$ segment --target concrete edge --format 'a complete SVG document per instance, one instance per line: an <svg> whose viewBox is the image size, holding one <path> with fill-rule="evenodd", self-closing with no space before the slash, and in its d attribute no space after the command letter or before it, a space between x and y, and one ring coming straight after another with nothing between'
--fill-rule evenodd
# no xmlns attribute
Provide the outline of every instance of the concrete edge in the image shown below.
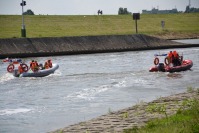
<svg viewBox="0 0 199 133"><path fill-rule="evenodd" d="M176 45L160 46L153 47L137 48L128 48L114 49L98 50L90 50L74 51L68 51L52 52L44 52L28 53L22 53L6 54L2 54L0 55L0 59L3 59L9 57L15 58L14 57L20 58L33 57L35 57L50 56L54 56L71 55L87 54L104 53L119 52L134 51L151 50L163 49L178 48L184 48L195 47L199 47L199 44L185 44L181 45Z"/></svg>

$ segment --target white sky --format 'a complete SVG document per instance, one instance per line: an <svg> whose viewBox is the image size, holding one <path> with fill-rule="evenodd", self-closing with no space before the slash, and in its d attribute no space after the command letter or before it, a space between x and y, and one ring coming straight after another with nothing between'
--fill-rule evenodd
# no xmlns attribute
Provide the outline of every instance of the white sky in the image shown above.
<svg viewBox="0 0 199 133"><path fill-rule="evenodd" d="M153 6L154 7L157 8L157 7L161 10L172 9L176 7L179 11L185 11L185 9L189 2L189 0L25 0L27 5L24 7L24 11L28 10L26 9L31 9L35 14L36 15L42 14L55 15L96 15L98 10L103 10L103 14L108 15L116 15L118 14L118 10L120 7L125 8L130 12L135 13L133 12L138 12L142 13L142 9L151 10ZM15 15L20 15L22 11L20 4L23 0L0 0L0 14ZM191 0L191 7L199 8L199 0Z"/></svg>

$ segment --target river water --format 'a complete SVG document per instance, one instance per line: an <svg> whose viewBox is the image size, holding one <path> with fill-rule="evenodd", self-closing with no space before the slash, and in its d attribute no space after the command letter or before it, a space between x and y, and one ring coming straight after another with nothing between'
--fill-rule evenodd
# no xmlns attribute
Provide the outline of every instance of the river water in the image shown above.
<svg viewBox="0 0 199 133"><path fill-rule="evenodd" d="M199 44L199 39L183 39L181 40L173 40L173 41L182 43L191 44Z"/></svg>
<svg viewBox="0 0 199 133"><path fill-rule="evenodd" d="M0 133L42 133L62 128L68 125L87 120L107 113L110 111L114 111L137 104L143 101L148 102L160 97L187 91L187 87L199 87L199 48L176 49L179 53L184 55L184 59L191 59L194 64L191 70L177 73L167 73L159 72L151 73L147 70L153 65L154 54L161 53L167 53L171 49L163 50L135 51L133 52L106 53L100 54L78 55L68 56L58 56L50 57L52 59L53 63L58 63L60 67L55 73L49 76L41 78L16 78L6 72L7 63L0 63ZM37 58L26 58L25 61L29 62L33 59L41 63L50 58L48 57L41 57Z"/></svg>

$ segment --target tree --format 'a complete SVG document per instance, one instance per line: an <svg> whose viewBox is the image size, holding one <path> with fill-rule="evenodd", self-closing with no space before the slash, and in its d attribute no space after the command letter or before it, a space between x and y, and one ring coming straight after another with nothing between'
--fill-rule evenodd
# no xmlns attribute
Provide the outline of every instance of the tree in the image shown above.
<svg viewBox="0 0 199 133"><path fill-rule="evenodd" d="M187 6L186 7L185 13L192 13L199 12L199 8L193 8L195 7L189 8L191 7Z"/></svg>
<svg viewBox="0 0 199 133"><path fill-rule="evenodd" d="M22 14L26 15L34 15L34 12L32 10L28 9L27 11Z"/></svg>
<svg viewBox="0 0 199 133"><path fill-rule="evenodd" d="M190 8L191 7L187 6L186 7L185 13L189 13L190 12Z"/></svg>
<svg viewBox="0 0 199 133"><path fill-rule="evenodd" d="M118 11L118 15L129 14L133 14L130 12L128 12L127 8L124 8L120 7Z"/></svg>
<svg viewBox="0 0 199 133"><path fill-rule="evenodd" d="M123 12L124 10L124 14L128 14L127 8L124 8Z"/></svg>
<svg viewBox="0 0 199 133"><path fill-rule="evenodd" d="M124 14L124 9L121 7L120 6L118 13L118 15Z"/></svg>

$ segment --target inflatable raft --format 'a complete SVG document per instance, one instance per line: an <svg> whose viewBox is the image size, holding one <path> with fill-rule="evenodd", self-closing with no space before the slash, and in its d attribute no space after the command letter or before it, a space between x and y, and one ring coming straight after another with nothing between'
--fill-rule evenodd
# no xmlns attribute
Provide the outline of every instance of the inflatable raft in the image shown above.
<svg viewBox="0 0 199 133"><path fill-rule="evenodd" d="M13 73L14 76L17 77L44 77L54 73L59 67L59 65L58 64L54 64L53 63L52 68L40 70L36 72L34 72L30 71L19 74L18 73L18 69L15 69Z"/></svg>
<svg viewBox="0 0 199 133"><path fill-rule="evenodd" d="M182 65L176 66L170 66L163 63L159 63L159 64L155 66L150 68L149 71L151 72L155 72L159 71L164 72L177 72L189 70L193 65L193 62L190 60L183 60L181 64Z"/></svg>
<svg viewBox="0 0 199 133"><path fill-rule="evenodd" d="M1 61L3 62L8 62L14 64L18 64L22 62L22 59L14 59L6 58Z"/></svg>

